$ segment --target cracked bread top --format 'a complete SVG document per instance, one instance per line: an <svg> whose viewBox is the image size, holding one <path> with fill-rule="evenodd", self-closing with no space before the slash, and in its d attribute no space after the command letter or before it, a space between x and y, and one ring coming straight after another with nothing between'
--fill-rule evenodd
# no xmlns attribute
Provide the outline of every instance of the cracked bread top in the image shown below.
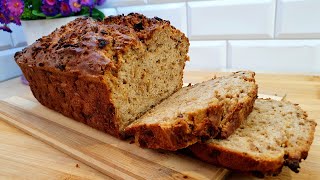
<svg viewBox="0 0 320 180"><path fill-rule="evenodd" d="M154 18L148 18L140 14L135 13L131 13L127 16L121 15L108 17L103 21L97 21L87 17L79 18L56 30L50 34L39 39L34 43L15 54L15 60L19 65L23 64L32 67L36 67L48 70L76 73L86 75L103 75L107 71L117 71L121 63L118 59L131 48L142 51L146 45L146 41L152 36L153 32L159 29L167 27L171 28L174 33L186 38L184 34L172 27L169 22L156 17Z"/></svg>

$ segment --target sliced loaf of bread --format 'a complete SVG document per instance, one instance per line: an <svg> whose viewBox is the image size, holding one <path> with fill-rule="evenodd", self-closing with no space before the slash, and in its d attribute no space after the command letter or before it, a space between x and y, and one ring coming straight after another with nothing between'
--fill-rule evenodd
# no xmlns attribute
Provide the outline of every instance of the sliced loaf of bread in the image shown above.
<svg viewBox="0 0 320 180"><path fill-rule="evenodd" d="M134 122L126 128L126 133L130 136L135 136L135 140L140 146L150 148L156 149L175 150L184 148L197 142L206 140L211 137L226 137L236 129L252 110L253 105L257 95L257 86L254 78L255 72L244 71L234 73L228 76L216 78L208 81L191 86L185 87L178 91L142 116L141 118Z"/></svg>
<svg viewBox="0 0 320 180"><path fill-rule="evenodd" d="M234 170L244 172L249 172L259 176L270 175L276 175L280 173L283 166L287 166L295 172L299 172L299 164L302 159L306 159L308 152L313 140L316 124L314 121L307 119L307 114L298 105L287 102L265 99L257 99L254 106L254 109L247 119L229 138L221 140L211 139L204 143L199 143L189 147L194 154L202 160Z"/></svg>
<svg viewBox="0 0 320 180"><path fill-rule="evenodd" d="M188 58L189 41L185 35L171 25L169 21L163 20L157 17L153 18L148 18L141 14L131 13L126 16L122 15L105 17L104 21L97 21L90 18L82 17L70 22L50 34L39 39L36 42L15 54L15 59L29 83L31 90L38 101L45 106L59 112L68 117L115 136L122 138L124 128L154 106L171 95L182 87L183 69Z"/></svg>

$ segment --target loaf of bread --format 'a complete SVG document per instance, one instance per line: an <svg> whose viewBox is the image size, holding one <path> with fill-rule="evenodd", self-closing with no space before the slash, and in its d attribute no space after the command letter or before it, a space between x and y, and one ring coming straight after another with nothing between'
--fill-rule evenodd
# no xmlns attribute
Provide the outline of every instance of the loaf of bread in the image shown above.
<svg viewBox="0 0 320 180"><path fill-rule="evenodd" d="M95 128L109 133L117 137L123 137L123 129L129 124L134 121L144 113L182 87L183 69L188 58L187 54L189 46L189 41L183 33L171 26L169 22L156 17L150 19L140 14L132 13L126 16L122 15L108 17L103 21L96 21L90 18L79 18L56 30L52 33L39 39L33 44L15 54L15 59L29 83L33 93L40 103L65 115Z"/></svg>
<svg viewBox="0 0 320 180"><path fill-rule="evenodd" d="M211 139L204 143L199 143L190 147L194 154L202 160L234 170L252 173L257 176L272 175L276 175L280 173L283 166L287 166L295 172L299 172L299 164L301 160L307 158L308 152L313 140L316 124L315 122L307 118L307 114L297 105L281 101L257 99L254 106L254 109L247 119L229 138L221 140Z"/></svg>
<svg viewBox="0 0 320 180"><path fill-rule="evenodd" d="M135 121L126 128L126 132L130 135L134 135L136 143L143 147L156 149L175 150L187 147L199 141L203 141L211 137L228 137L242 122L252 110L253 105L257 95L257 85L255 84L254 73L247 71L242 72L237 72L224 77L215 78L211 80L191 86L185 87L178 91L142 116L141 118Z"/></svg>

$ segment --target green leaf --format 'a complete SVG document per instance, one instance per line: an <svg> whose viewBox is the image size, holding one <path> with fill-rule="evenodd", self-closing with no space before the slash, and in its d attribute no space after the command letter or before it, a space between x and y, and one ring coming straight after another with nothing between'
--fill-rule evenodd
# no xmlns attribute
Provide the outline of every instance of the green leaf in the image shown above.
<svg viewBox="0 0 320 180"><path fill-rule="evenodd" d="M35 10L40 11L41 9L42 1L40 0L32 0L32 6L33 10Z"/></svg>
<svg viewBox="0 0 320 180"><path fill-rule="evenodd" d="M52 19L62 17L62 15L60 13L54 16L48 16L45 18L49 19Z"/></svg>
<svg viewBox="0 0 320 180"><path fill-rule="evenodd" d="M85 7L82 7L81 11L77 14L81 15L84 15L89 14L90 10L89 7L84 6Z"/></svg>
<svg viewBox="0 0 320 180"><path fill-rule="evenodd" d="M95 8L93 9L92 10L92 16L94 19L103 20L105 17L104 13L99 10Z"/></svg>
<svg viewBox="0 0 320 180"><path fill-rule="evenodd" d="M30 20L39 19L39 17L32 14L32 0L25 0L24 3L24 10L20 18L23 20Z"/></svg>
<svg viewBox="0 0 320 180"><path fill-rule="evenodd" d="M43 13L40 11L36 10L32 10L32 14L39 17L43 17L46 18L47 16Z"/></svg>

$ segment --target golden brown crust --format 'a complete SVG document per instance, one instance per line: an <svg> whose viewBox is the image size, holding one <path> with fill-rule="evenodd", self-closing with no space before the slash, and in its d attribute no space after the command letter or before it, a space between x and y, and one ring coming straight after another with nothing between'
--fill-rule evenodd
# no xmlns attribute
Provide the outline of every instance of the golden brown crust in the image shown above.
<svg viewBox="0 0 320 180"><path fill-rule="evenodd" d="M133 48L137 49L142 47L147 40L150 39L155 30L170 26L171 29L177 33L183 34L170 25L170 22L162 20L159 18L148 18L140 14L132 13L127 16L121 15L108 17L102 22L96 21L90 18L79 18L56 30L52 33L39 39L34 43L21 51L15 54L15 59L18 64L27 64L30 66L64 72L69 72L87 75L96 75L94 76L104 75L106 71L111 71L115 74L119 68L118 58L127 52L129 48ZM184 40L188 38L183 35Z"/></svg>
<svg viewBox="0 0 320 180"><path fill-rule="evenodd" d="M204 110L200 110L199 112L195 112L188 116L180 117L180 119L177 123L168 125L152 124L139 125L130 127L126 132L128 136L135 135L136 140L134 141L138 142L141 147L145 147L155 149L164 149L173 151L187 147L197 142L206 140L217 135L219 133L218 126L222 116L222 105L214 105L216 106L211 106ZM187 120L183 118L188 118L193 120ZM193 122L193 124L186 123L188 122Z"/></svg>
<svg viewBox="0 0 320 180"><path fill-rule="evenodd" d="M239 152L239 150L229 146L225 145L227 140L224 140L212 142L210 140L205 143L198 143L189 147L194 155L207 162L233 170L252 174L256 176L262 177L270 175L278 175L281 171L283 166L288 166L293 171L297 173L299 172L300 164L301 160L307 158L309 150L314 138L315 128L317 123L307 118L307 114L299 106L295 104L294 110L288 110L289 112L297 115L297 118L301 118L302 121L295 123L298 125L307 127L307 132L303 132L306 138L299 138L290 140L286 140L285 145L278 145L282 150L277 155L269 156L257 156L247 151L243 152ZM241 142L242 135L236 135L237 139L229 139L232 143ZM271 103L276 100L267 99L263 100L259 99L259 101ZM292 104L288 102L282 102L280 108L285 105ZM257 131L251 131L253 135ZM253 136L248 136L251 138L256 138ZM300 142L295 142L296 140L300 140ZM284 125L287 123L283 120ZM276 107L279 104L275 104ZM261 118L265 118L263 115ZM259 120L259 117L255 118ZM280 118L278 121L282 121ZM242 127L246 129L246 126ZM297 133L296 131L291 133ZM285 109L289 107L284 107ZM286 126L285 128L290 128Z"/></svg>
<svg viewBox="0 0 320 180"><path fill-rule="evenodd" d="M42 70L35 67L30 68L24 67L28 65L20 65L23 72L29 82L33 94L40 103L47 107L55 110L69 117L102 131L107 132L116 137L121 137L116 118L116 111L110 98L110 93L105 84L94 79L90 81L91 80L76 77L72 74L64 73L64 74Z"/></svg>
<svg viewBox="0 0 320 180"><path fill-rule="evenodd" d="M168 27L172 34L172 39L177 42L183 41L189 43L185 35L170 25L170 22L162 20L158 18L148 18L140 14L132 13L127 16L121 15L106 18L104 21L96 21L90 18L79 18L56 30L49 35L41 38L31 45L19 52L15 53L15 60L22 70L30 84L31 89L35 97L44 105L78 121L85 123L95 128L109 133L117 137L122 136L122 131L120 119L114 104L111 99L111 88L113 80L119 78L118 73L123 63L122 61L124 56L133 51L138 53L147 49L149 41L152 41L152 35L156 32ZM188 48L183 45L183 51L187 54ZM189 57L185 55L185 61Z"/></svg>
<svg viewBox="0 0 320 180"><path fill-rule="evenodd" d="M231 151L220 146L212 146L209 144L203 143L199 143L190 147L191 151L198 157L203 160L207 162L218 166L222 166L227 168L233 170L244 172L250 172L257 176L268 175L275 175L280 173L284 162L282 157L276 160L272 161L261 159L255 159L248 155L244 153L234 152L236 151Z"/></svg>

